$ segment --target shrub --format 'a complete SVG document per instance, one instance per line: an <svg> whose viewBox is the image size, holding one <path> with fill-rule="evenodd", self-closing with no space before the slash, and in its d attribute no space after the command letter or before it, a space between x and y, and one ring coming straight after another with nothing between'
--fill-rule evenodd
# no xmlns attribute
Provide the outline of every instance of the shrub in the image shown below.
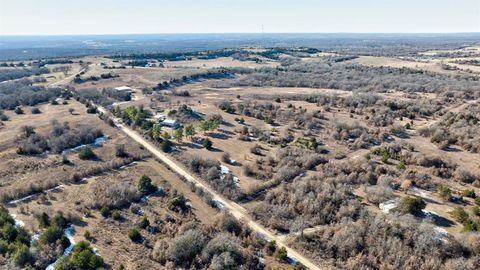
<svg viewBox="0 0 480 270"><path fill-rule="evenodd" d="M204 247L205 243L205 237L200 231L196 230L189 230L181 236L174 239L171 243L168 248L168 255L171 260L177 265L188 266L194 259L201 252Z"/></svg>
<svg viewBox="0 0 480 270"><path fill-rule="evenodd" d="M466 189L462 191L461 194L462 197L467 197L475 199L476 197L475 191L472 189Z"/></svg>
<svg viewBox="0 0 480 270"><path fill-rule="evenodd" d="M61 228L66 228L68 224L68 220L64 217L62 212L58 212L54 217L52 221L53 224Z"/></svg>
<svg viewBox="0 0 480 270"><path fill-rule="evenodd" d="M38 242L42 245L55 243L56 241L61 239L64 234L64 233L63 229L57 226L53 225L53 226L48 227L39 238Z"/></svg>
<svg viewBox="0 0 480 270"><path fill-rule="evenodd" d="M227 152L225 152L222 156L222 161L226 163L230 164L231 160L230 158L230 154Z"/></svg>
<svg viewBox="0 0 480 270"><path fill-rule="evenodd" d="M87 230L83 233L85 234L83 235L86 240L91 241L93 239L89 230Z"/></svg>
<svg viewBox="0 0 480 270"><path fill-rule="evenodd" d="M406 168L406 162L404 158L401 158L398 164L397 165L397 169L400 170L405 170Z"/></svg>
<svg viewBox="0 0 480 270"><path fill-rule="evenodd" d="M171 142L167 139L165 139L161 142L160 147L163 152L170 152L171 150Z"/></svg>
<svg viewBox="0 0 480 270"><path fill-rule="evenodd" d="M50 217L44 211L43 213L37 216L37 221L39 222L39 226L42 228L48 228L46 227L50 226Z"/></svg>
<svg viewBox="0 0 480 270"><path fill-rule="evenodd" d="M450 213L452 217L453 218L458 222L465 225L469 220L469 216L467 212L465 211L463 207L459 206L456 206L453 211Z"/></svg>
<svg viewBox="0 0 480 270"><path fill-rule="evenodd" d="M93 270L100 269L104 266L104 262L102 258L94 253L91 247L89 242L85 241L81 241L75 245L73 249L71 257L66 256L56 265L55 270L69 270L74 269Z"/></svg>
<svg viewBox="0 0 480 270"><path fill-rule="evenodd" d="M87 160L95 158L96 156L91 147L87 146L85 146L80 151L79 150L78 157L83 160Z"/></svg>
<svg viewBox="0 0 480 270"><path fill-rule="evenodd" d="M169 205L169 209L173 211L183 211L183 212L188 210L187 202L185 197L183 195L179 195L179 196L174 197L171 201Z"/></svg>
<svg viewBox="0 0 480 270"><path fill-rule="evenodd" d="M71 163L67 156L68 155L61 155L61 160L62 164L66 165Z"/></svg>
<svg viewBox="0 0 480 270"><path fill-rule="evenodd" d="M478 198L474 198L476 199L474 201L476 205L480 206L480 197L476 197Z"/></svg>
<svg viewBox="0 0 480 270"><path fill-rule="evenodd" d="M97 107L93 106L91 106L87 108L86 112L89 114L94 114L98 113L98 111Z"/></svg>
<svg viewBox="0 0 480 270"><path fill-rule="evenodd" d="M266 246L267 251L269 255L271 255L276 251L277 247L276 242L275 240L272 240L268 242Z"/></svg>
<svg viewBox="0 0 480 270"><path fill-rule="evenodd" d="M116 210L114 212L113 210L112 217L114 220L119 220L121 219L121 215L120 211Z"/></svg>
<svg viewBox="0 0 480 270"><path fill-rule="evenodd" d="M15 252L13 256L15 263L18 266L23 267L28 264L32 262L34 258L32 254L30 252L28 247L24 244L20 244L20 246L16 248Z"/></svg>
<svg viewBox="0 0 480 270"><path fill-rule="evenodd" d="M417 197L417 196L413 197L407 196L403 198L402 199L400 203L399 208L403 213L408 213L414 215L419 215L426 206L426 204L421 197Z"/></svg>
<svg viewBox="0 0 480 270"><path fill-rule="evenodd" d="M243 259L240 246L238 242L238 239L227 233L220 233L215 236L212 240L210 240L203 250L202 253L202 258L207 261L210 261L215 255L219 255L225 252L229 252L234 260L238 265Z"/></svg>
<svg viewBox="0 0 480 270"><path fill-rule="evenodd" d="M212 141L208 138L207 137L204 141L203 139L202 146L207 149L211 149L213 145Z"/></svg>
<svg viewBox="0 0 480 270"><path fill-rule="evenodd" d="M34 114L40 114L41 112L39 108L35 107L31 109L31 113Z"/></svg>
<svg viewBox="0 0 480 270"><path fill-rule="evenodd" d="M286 261L288 257L288 256L286 248L282 246L277 252L276 257L278 259L281 261Z"/></svg>
<svg viewBox="0 0 480 270"><path fill-rule="evenodd" d="M366 200L376 205L381 204L379 203L385 202L393 198L394 197L392 188L390 186L381 184L383 185L377 185L369 187L366 187Z"/></svg>
<svg viewBox="0 0 480 270"><path fill-rule="evenodd" d="M274 124L274 121L272 117L270 116L265 116L264 120L265 122L266 123L272 125Z"/></svg>
<svg viewBox="0 0 480 270"><path fill-rule="evenodd" d="M101 215L106 218L110 216L111 212L108 206L103 206L100 210Z"/></svg>
<svg viewBox="0 0 480 270"><path fill-rule="evenodd" d="M444 185L440 185L438 188L438 192L440 196L443 200L448 201L452 198L451 197L452 192L450 188Z"/></svg>
<svg viewBox="0 0 480 270"><path fill-rule="evenodd" d="M454 176L453 176L455 180L465 183L473 183L476 179L477 177L473 174L470 172L466 170L461 168L456 168L458 169L454 172Z"/></svg>
<svg viewBox="0 0 480 270"><path fill-rule="evenodd" d="M133 228L129 230L128 235L129 239L134 242L138 242L141 241L142 237L140 233L137 229Z"/></svg>
<svg viewBox="0 0 480 270"><path fill-rule="evenodd" d="M139 226L140 228L145 229L149 227L150 226L150 222L147 217L144 216L141 220Z"/></svg>
<svg viewBox="0 0 480 270"><path fill-rule="evenodd" d="M19 106L17 106L16 108L15 106L14 112L17 114L24 114L24 113L23 109Z"/></svg>
<svg viewBox="0 0 480 270"><path fill-rule="evenodd" d="M471 213L475 216L480 216L480 208L477 206L473 206L471 209Z"/></svg>
<svg viewBox="0 0 480 270"><path fill-rule="evenodd" d="M125 149L125 145L123 144L117 144L115 147L115 155L118 157L123 157L121 158L128 157L128 154Z"/></svg>
<svg viewBox="0 0 480 270"><path fill-rule="evenodd" d="M141 175L143 176L139 179L138 185L138 189L141 194L146 195L153 193L157 190L157 188L152 182L151 178L145 175Z"/></svg>
<svg viewBox="0 0 480 270"><path fill-rule="evenodd" d="M238 266L231 254L227 252L225 252L218 255L214 255L212 259L210 264L209 269L214 270L234 269L238 269Z"/></svg>
<svg viewBox="0 0 480 270"><path fill-rule="evenodd" d="M253 154L258 155L262 155L261 149L260 145L257 144L255 145L250 148L250 152Z"/></svg>

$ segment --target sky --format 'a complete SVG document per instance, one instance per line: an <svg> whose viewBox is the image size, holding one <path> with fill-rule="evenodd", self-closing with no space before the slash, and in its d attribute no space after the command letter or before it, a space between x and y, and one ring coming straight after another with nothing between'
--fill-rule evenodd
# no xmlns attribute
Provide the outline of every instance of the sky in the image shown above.
<svg viewBox="0 0 480 270"><path fill-rule="evenodd" d="M480 0L302 0L123 0L82 0L78 1L56 0L0 0L0 35L68 35L91 34L133 34L156 33L259 33L263 31L267 33L337 33L341 32L356 33L439 33L462 32L480 32Z"/></svg>

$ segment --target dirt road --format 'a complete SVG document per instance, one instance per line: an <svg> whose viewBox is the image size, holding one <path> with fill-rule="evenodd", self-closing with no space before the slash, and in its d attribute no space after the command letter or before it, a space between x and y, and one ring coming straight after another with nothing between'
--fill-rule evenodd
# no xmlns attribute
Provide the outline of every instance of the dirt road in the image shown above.
<svg viewBox="0 0 480 270"><path fill-rule="evenodd" d="M255 231L268 240L275 240L279 247L284 246L290 256L309 269L321 269L307 258L287 246L281 237L278 237L256 222L249 216L245 208L232 201L225 199L212 189L187 171L174 161L166 154L160 151L153 145L130 128L120 124L117 119L116 126L129 136L129 137L137 142L177 173L188 181L203 189L211 194L214 200L222 205L224 209L230 212L236 218L244 221ZM99 111L105 114L107 114L106 108L98 107Z"/></svg>
<svg viewBox="0 0 480 270"><path fill-rule="evenodd" d="M251 228L258 233L259 233L269 240L275 240L279 246L284 246L287 250L288 254L309 269L321 269L308 259L287 246L280 238L273 234L256 222L252 220L243 207L231 201L224 199L208 186L203 183L180 166L164 153L159 151L156 147L151 144L131 129L121 124L116 125L131 138L146 148L149 151L177 173L189 181L194 183L199 187L209 192L213 197L213 199L223 205L224 209L228 210L232 215L238 219L246 221Z"/></svg>
<svg viewBox="0 0 480 270"><path fill-rule="evenodd" d="M74 77L82 72L86 71L87 68L84 68L82 69L76 73L66 77L65 78L50 84L49 85L50 87L57 86L63 83L67 83L67 84L71 81L72 81Z"/></svg>

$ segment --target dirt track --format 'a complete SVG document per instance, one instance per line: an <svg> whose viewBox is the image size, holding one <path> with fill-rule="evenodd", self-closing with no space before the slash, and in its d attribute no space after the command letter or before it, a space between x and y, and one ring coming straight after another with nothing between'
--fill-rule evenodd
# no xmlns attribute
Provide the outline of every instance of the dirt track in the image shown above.
<svg viewBox="0 0 480 270"><path fill-rule="evenodd" d="M196 186L200 187L211 194L215 200L219 203L235 217L246 222L252 229L264 237L269 240L275 240L278 246L284 246L287 250L288 254L309 269L321 269L307 258L287 246L281 238L276 236L261 225L253 220L247 213L246 209L234 202L225 199L208 186L199 180L179 165L164 153L160 151L154 146L131 129L119 123L115 125L131 138L143 146L150 152L181 176L185 178L187 181L195 183ZM105 109L99 107L100 112L106 113Z"/></svg>

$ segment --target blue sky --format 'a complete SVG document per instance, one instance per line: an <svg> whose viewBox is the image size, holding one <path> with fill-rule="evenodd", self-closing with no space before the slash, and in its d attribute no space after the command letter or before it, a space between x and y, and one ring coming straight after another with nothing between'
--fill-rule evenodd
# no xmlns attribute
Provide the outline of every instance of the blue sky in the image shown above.
<svg viewBox="0 0 480 270"><path fill-rule="evenodd" d="M240 1L228 0L84 0L75 1L44 0L0 0L0 35L54 35L77 34L119 34L142 33L259 33L264 25L264 32L386 32L390 33L461 32L480 32L480 0L316 0L244 0Z"/></svg>

